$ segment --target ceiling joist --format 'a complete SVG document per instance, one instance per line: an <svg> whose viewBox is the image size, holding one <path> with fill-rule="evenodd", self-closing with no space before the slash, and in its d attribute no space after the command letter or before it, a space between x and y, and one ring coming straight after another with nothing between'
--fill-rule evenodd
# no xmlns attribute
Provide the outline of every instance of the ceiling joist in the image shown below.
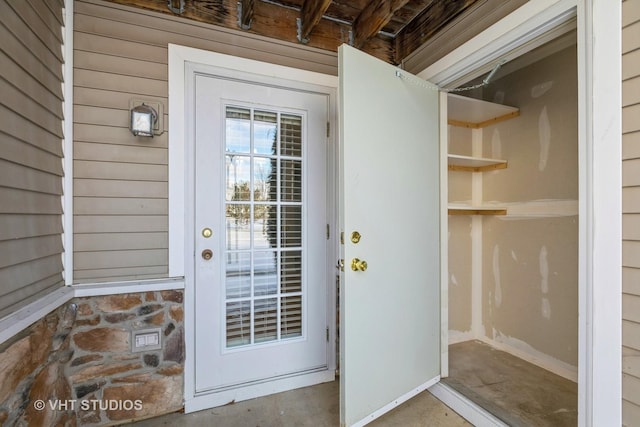
<svg viewBox="0 0 640 427"><path fill-rule="evenodd" d="M305 0L302 6L298 26L298 40L303 43L308 43L312 31L318 24L333 0Z"/></svg>
<svg viewBox="0 0 640 427"><path fill-rule="evenodd" d="M428 40L448 23L476 2L478 0L435 0L404 28L395 39L395 62L399 63L411 53Z"/></svg>
<svg viewBox="0 0 640 427"><path fill-rule="evenodd" d="M353 23L353 46L357 48L361 48L367 40L377 35L380 30L388 23L397 11L407 4L409 0L373 0L366 6L356 18Z"/></svg>
<svg viewBox="0 0 640 427"><path fill-rule="evenodd" d="M169 9L167 0L105 0L112 2L171 15L184 19L235 29L239 27L253 34L294 43L305 41L307 46L335 52L340 44L350 42L356 47L380 59L393 64L398 64L436 32L478 0L292 0L184 0L184 11Z"/></svg>
<svg viewBox="0 0 640 427"><path fill-rule="evenodd" d="M238 3L239 10L238 13L238 21L239 25L242 29L247 30L251 28L251 23L253 18L254 12L254 0L240 0Z"/></svg>

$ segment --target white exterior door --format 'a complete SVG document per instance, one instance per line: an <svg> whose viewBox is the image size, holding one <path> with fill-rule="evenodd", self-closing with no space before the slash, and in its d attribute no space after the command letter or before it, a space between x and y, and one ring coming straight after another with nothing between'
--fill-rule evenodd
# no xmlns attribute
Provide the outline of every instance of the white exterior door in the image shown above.
<svg viewBox="0 0 640 427"><path fill-rule="evenodd" d="M341 228L344 232L343 258L344 266L340 290L340 359L341 425L364 425L440 380L440 206L439 91L426 82L345 45L339 49L341 137Z"/></svg>
<svg viewBox="0 0 640 427"><path fill-rule="evenodd" d="M236 77L220 76L196 72L194 76L195 170L194 268L195 274L195 395L211 395L210 407L271 393L320 381L317 372L329 373L327 301L327 147L328 95L246 80Z"/></svg>

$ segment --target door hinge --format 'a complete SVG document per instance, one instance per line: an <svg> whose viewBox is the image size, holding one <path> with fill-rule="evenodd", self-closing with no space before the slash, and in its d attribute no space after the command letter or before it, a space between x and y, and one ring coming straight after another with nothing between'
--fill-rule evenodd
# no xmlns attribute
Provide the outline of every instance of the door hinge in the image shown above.
<svg viewBox="0 0 640 427"><path fill-rule="evenodd" d="M330 238L330 225L328 224L326 224L326 239L329 240Z"/></svg>
<svg viewBox="0 0 640 427"><path fill-rule="evenodd" d="M326 341L329 342L329 328L327 325L326 330Z"/></svg>
<svg viewBox="0 0 640 427"><path fill-rule="evenodd" d="M326 125L326 136L329 137L330 135L330 122L327 122Z"/></svg>

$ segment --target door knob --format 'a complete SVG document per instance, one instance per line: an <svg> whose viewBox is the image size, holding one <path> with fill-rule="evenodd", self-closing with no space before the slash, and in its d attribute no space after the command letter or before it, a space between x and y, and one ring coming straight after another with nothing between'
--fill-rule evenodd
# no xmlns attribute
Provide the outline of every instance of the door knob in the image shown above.
<svg viewBox="0 0 640 427"><path fill-rule="evenodd" d="M204 260L210 260L213 256L213 251L209 249L204 249L206 250L203 250L201 255Z"/></svg>
<svg viewBox="0 0 640 427"><path fill-rule="evenodd" d="M366 271L367 267L367 262L363 260L357 259L359 258L353 258L351 262L351 269L354 271Z"/></svg>

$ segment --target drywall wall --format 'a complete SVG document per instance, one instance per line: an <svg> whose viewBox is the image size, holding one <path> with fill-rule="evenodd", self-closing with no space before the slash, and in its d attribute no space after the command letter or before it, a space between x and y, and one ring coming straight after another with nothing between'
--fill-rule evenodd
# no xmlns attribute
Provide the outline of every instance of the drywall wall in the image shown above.
<svg viewBox="0 0 640 427"><path fill-rule="evenodd" d="M577 59L575 46L571 46L518 70L498 80L485 91L486 96L520 107L520 117L486 129L483 135L485 154L508 158L509 168L500 173L488 173L483 180L484 200L500 200L513 205L512 214L504 218L494 217L485 219L483 226L483 322L488 338L513 345L531 353L539 352L572 366L577 366L578 322L578 228L577 203L565 204L565 210L553 210L560 203L576 201L578 197ZM547 203L550 208L540 211L533 208Z"/></svg>
<svg viewBox="0 0 640 427"><path fill-rule="evenodd" d="M481 228L476 234L481 240L480 251L471 252L471 217L449 217L449 258L450 326L452 339L459 337L461 332L475 331L475 337L517 354L570 378L575 378L577 362L578 318L578 226L577 205L578 191L576 46L566 42L562 45L531 52L526 57L506 65L493 82L482 91L484 100L520 107L520 117L482 129L482 153L484 157L500 158L508 160L508 169L482 173L482 201L486 204L505 204L509 213L505 216L483 216ZM459 172L450 172L450 201L464 201L473 198L468 191L470 179ZM450 135L450 152L457 154L472 154L461 145L461 130L454 130ZM481 264L480 279L470 276L471 265L470 258ZM466 307L479 305L482 316L469 316ZM471 290L471 281L482 288L480 292ZM473 295L481 295L481 301L475 301Z"/></svg>

